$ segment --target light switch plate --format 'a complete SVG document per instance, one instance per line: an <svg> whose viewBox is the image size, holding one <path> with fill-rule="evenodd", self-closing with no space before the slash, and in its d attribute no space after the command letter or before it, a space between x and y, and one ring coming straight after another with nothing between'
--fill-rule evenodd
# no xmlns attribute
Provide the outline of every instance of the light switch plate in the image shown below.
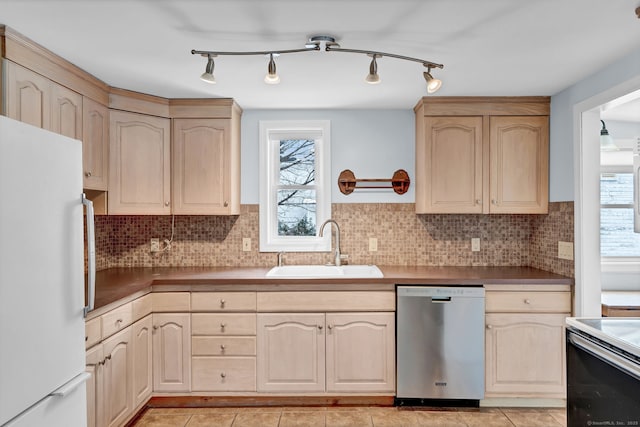
<svg viewBox="0 0 640 427"><path fill-rule="evenodd" d="M151 238L150 241L150 251L151 253L155 253L160 251L160 243L159 238Z"/></svg>
<svg viewBox="0 0 640 427"><path fill-rule="evenodd" d="M245 252L251 251L251 238L243 238L242 241L242 250Z"/></svg>
<svg viewBox="0 0 640 427"><path fill-rule="evenodd" d="M480 238L472 238L471 241L472 252L476 252L480 251Z"/></svg>
<svg viewBox="0 0 640 427"><path fill-rule="evenodd" d="M563 259L569 260L573 260L574 256L573 252L574 250L574 246L573 242L570 242L558 241L558 258Z"/></svg>
<svg viewBox="0 0 640 427"><path fill-rule="evenodd" d="M378 250L378 245L377 238L372 238L374 237L370 238L369 239L369 250L370 252L374 252Z"/></svg>

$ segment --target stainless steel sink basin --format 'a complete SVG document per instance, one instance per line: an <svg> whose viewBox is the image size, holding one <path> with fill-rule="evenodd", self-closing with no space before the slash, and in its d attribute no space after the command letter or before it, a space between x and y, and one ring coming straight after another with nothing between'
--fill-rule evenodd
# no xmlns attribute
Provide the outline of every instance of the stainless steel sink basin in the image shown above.
<svg viewBox="0 0 640 427"><path fill-rule="evenodd" d="M378 278L384 277L380 269L374 265L345 265L341 266L329 265L287 265L274 267L266 274L266 277L297 278Z"/></svg>

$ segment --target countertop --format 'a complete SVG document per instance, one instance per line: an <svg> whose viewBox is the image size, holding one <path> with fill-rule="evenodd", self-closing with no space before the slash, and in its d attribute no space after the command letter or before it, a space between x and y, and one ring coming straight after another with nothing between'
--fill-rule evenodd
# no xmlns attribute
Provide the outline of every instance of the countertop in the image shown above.
<svg viewBox="0 0 640 427"><path fill-rule="evenodd" d="M529 267L468 267L446 266L438 267L416 266L379 266L384 276L383 278L350 279L332 279L268 278L264 276L271 269L267 267L158 267L110 268L96 273L96 289L95 310L135 294L148 292L152 289L168 291L215 290L223 291L236 290L381 290L394 290L396 284L469 285L498 284L572 284L573 280L568 277Z"/></svg>

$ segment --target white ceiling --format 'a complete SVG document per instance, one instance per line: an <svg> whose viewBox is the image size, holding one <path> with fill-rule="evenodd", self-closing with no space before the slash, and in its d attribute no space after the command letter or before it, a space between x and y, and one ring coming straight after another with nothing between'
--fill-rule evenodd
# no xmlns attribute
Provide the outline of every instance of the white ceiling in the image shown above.
<svg viewBox="0 0 640 427"><path fill-rule="evenodd" d="M440 96L523 95L553 95L640 46L640 22L634 12L640 0L272 0L0 0L0 21L113 86L165 97L234 97L244 109L269 108L411 108L426 93L421 64L389 58L377 59L382 85L369 85L363 82L371 59L363 55L332 52L309 52L280 56L276 61L282 84L273 86L262 83L268 63L265 57L217 57L215 69L217 85L209 85L199 80L207 61L190 50L267 50L301 48L311 34L334 34L342 47L395 53L445 64L444 70L433 70L434 76L443 80Z"/></svg>

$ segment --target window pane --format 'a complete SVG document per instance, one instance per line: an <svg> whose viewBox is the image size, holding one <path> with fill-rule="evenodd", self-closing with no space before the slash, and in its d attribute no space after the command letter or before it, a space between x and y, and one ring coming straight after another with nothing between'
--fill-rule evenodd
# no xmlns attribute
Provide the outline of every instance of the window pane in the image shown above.
<svg viewBox="0 0 640 427"><path fill-rule="evenodd" d="M316 190L278 190L277 198L278 204L277 210L278 220L278 236L316 236Z"/></svg>
<svg viewBox="0 0 640 427"><path fill-rule="evenodd" d="M600 181L600 190L601 204L633 204L633 175L630 173L602 173Z"/></svg>
<svg viewBox="0 0 640 427"><path fill-rule="evenodd" d="M289 139L280 141L280 162L279 185L309 185L314 183L315 175L315 141L307 139Z"/></svg>
<svg viewBox="0 0 640 427"><path fill-rule="evenodd" d="M601 211L601 224L600 228L601 248L601 256L640 256L640 234L633 233L633 209L627 208L603 208Z"/></svg>

